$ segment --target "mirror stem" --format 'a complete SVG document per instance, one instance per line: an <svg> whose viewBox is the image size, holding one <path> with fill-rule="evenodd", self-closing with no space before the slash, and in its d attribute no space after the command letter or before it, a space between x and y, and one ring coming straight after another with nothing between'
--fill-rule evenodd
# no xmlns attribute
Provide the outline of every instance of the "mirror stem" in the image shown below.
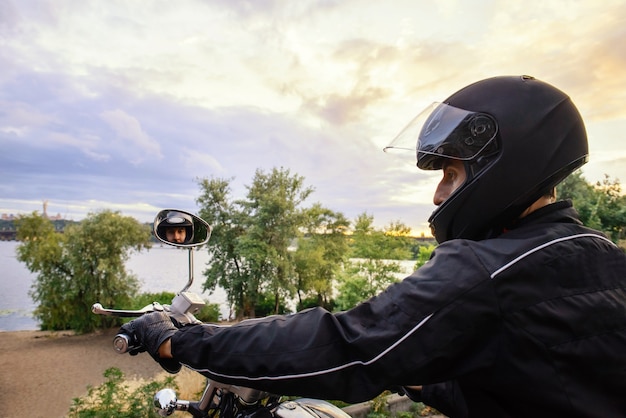
<svg viewBox="0 0 626 418"><path fill-rule="evenodd" d="M193 248L188 248L189 269L189 275L188 282L184 288L182 289L180 293L182 293L188 290L192 284L194 279L193 272Z"/></svg>

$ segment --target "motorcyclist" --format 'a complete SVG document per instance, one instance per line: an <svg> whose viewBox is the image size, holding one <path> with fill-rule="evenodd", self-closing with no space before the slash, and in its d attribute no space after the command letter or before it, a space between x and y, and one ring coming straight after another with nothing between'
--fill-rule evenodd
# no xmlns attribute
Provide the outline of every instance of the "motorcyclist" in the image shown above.
<svg viewBox="0 0 626 418"><path fill-rule="evenodd" d="M193 221L189 215L176 211L169 211L163 219L157 221L154 226L156 236L167 242L177 244L185 244L189 242L193 239Z"/></svg>
<svg viewBox="0 0 626 418"><path fill-rule="evenodd" d="M429 219L438 245L428 263L381 294L348 311L332 314L318 307L291 315L245 321L232 327L197 325L177 329L163 312L146 315L124 326L121 331L134 335L157 361L177 361L214 379L277 393L357 402L371 399L386 389L403 388L413 399L425 402L451 417L501 417L624 416L626 409L626 254L601 233L582 226L570 201L555 201L554 188L561 180L588 160L587 139L582 119L570 99L563 92L530 76L489 78L463 88L415 120L391 145L400 148L407 138L417 141L417 167L444 172L433 199L438 206Z"/></svg>

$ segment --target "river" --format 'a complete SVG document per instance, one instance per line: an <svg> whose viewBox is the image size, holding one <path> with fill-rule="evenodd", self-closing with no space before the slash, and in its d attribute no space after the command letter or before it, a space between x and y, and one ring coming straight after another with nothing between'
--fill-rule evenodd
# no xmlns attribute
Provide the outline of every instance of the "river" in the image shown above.
<svg viewBox="0 0 626 418"><path fill-rule="evenodd" d="M16 260L16 249L20 242L14 241L0 241L0 331L39 330L39 324L32 315L35 305L28 293L36 277L36 273L31 273L24 264ZM126 264L127 270L139 278L142 292L160 292L165 291L178 292L185 286L188 280L188 251L171 247L155 245L149 250L140 252L133 252ZM222 317L228 319L229 312L224 291L218 288L213 294L202 293L202 287L203 279L202 272L207 264L209 256L206 250L194 251L194 282L190 290L199 294L210 303L219 303Z"/></svg>
<svg viewBox="0 0 626 418"><path fill-rule="evenodd" d="M35 305L28 293L37 275L30 272L25 265L16 259L16 248L20 242L12 241L0 241L0 331L39 330L39 324L32 315ZM156 244L149 250L131 253L126 265L128 271L136 275L140 281L140 291L154 293L165 291L176 293L184 287L188 280L188 251ZM204 280L202 273L210 259L207 250L194 251L194 282L190 290L201 295L203 299L220 305L220 312L223 319L228 319L230 313L224 290L218 287L212 294L202 291L202 284ZM405 272L398 275L399 280L410 272L416 261L410 260L405 260L400 262Z"/></svg>

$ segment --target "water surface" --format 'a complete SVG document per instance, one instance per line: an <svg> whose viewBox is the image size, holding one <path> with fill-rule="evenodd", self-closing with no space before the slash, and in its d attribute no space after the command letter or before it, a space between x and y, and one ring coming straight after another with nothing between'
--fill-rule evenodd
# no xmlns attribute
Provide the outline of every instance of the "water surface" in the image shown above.
<svg viewBox="0 0 626 418"><path fill-rule="evenodd" d="M16 260L16 248L20 242L12 241L0 241L0 331L39 330L39 323L32 317L32 313L36 306L28 294L32 284L36 278L36 274L29 271L24 264ZM176 293L186 285L189 276L188 269L188 251L166 246L155 245L152 249L138 253L132 253L126 264L127 270L139 278L142 292L157 292L168 291ZM211 303L219 303L223 318L228 318L228 310L225 293L222 289L216 289L215 294L201 293L203 280L202 273L209 259L208 253L203 249L193 253L194 265L193 273L194 282L190 290L199 294Z"/></svg>

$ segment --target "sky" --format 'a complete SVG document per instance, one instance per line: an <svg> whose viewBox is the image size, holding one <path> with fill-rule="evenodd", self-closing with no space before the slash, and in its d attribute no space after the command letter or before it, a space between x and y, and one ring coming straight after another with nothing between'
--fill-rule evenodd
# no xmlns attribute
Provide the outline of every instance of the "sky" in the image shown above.
<svg viewBox="0 0 626 418"><path fill-rule="evenodd" d="M605 175L624 182L626 175L626 1L479 0L399 0L384 2L365 0L211 0L149 1L89 0L0 0L0 214L42 213L45 200L48 214L76 220L106 208L148 223L161 208L178 208L198 212L199 179L230 179L233 199L243 198L257 171L268 173L274 168L285 169L315 189L304 206L318 203L353 220L363 212L373 217L378 228L399 220L418 233L428 230L427 219L433 210L432 195L441 173L418 171L413 155L388 154L382 151L414 116L434 101L440 101L472 82L498 75L532 75L568 93L586 122L590 146L590 161L582 170L589 183L602 180Z"/></svg>

